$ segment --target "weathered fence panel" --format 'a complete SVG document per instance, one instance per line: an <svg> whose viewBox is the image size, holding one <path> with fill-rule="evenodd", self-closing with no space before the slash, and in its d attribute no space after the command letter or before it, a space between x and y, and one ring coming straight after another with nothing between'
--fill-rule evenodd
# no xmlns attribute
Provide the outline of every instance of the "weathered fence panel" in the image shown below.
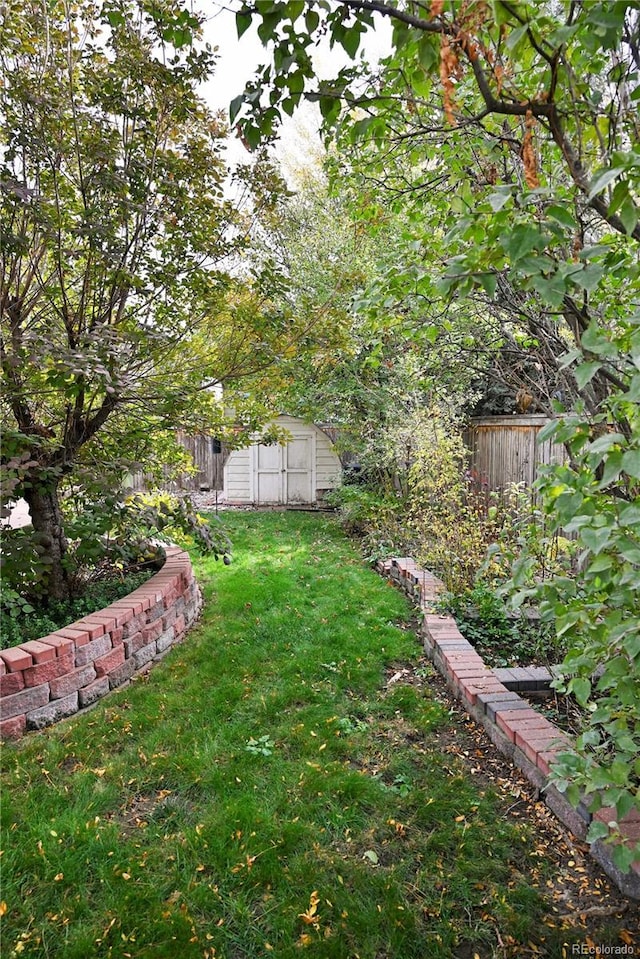
<svg viewBox="0 0 640 959"><path fill-rule="evenodd" d="M537 442L538 433L549 420L545 415L512 415L475 418L470 421L464 433L465 442L471 452L471 468L479 481L490 489L499 490L516 483L523 483L531 487L536 477L537 469L540 464L562 463L567 459L564 447L551 441Z"/></svg>
<svg viewBox="0 0 640 959"><path fill-rule="evenodd" d="M202 433L190 435L178 430L177 437L180 444L190 453L197 468L197 472L191 475L184 474L175 481L168 482L164 485L166 489L173 491L181 490L195 492L202 490L223 490L223 472L224 464L229 454L229 450L222 444L210 435ZM127 484L134 491L140 491L148 488L149 484L143 471L131 475Z"/></svg>

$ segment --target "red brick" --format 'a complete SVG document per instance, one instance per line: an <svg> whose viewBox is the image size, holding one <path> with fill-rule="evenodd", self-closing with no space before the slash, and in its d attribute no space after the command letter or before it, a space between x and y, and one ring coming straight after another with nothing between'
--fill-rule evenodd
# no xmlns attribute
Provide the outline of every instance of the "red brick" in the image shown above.
<svg viewBox="0 0 640 959"><path fill-rule="evenodd" d="M509 737L515 743L515 730L524 728L522 727L527 723L540 724L544 727L550 723L532 709L521 709L517 710L505 710L496 713L496 718L497 724Z"/></svg>
<svg viewBox="0 0 640 959"><path fill-rule="evenodd" d="M121 626L114 629L110 632L111 641L113 646L121 645L123 641L124 632L124 628Z"/></svg>
<svg viewBox="0 0 640 959"><path fill-rule="evenodd" d="M170 626L174 624L177 616L175 606L172 606L165 614L162 619L163 629L166 629Z"/></svg>
<svg viewBox="0 0 640 959"><path fill-rule="evenodd" d="M557 744L558 736L557 729L550 732L545 729L539 729L535 727L528 727L522 730L515 730L515 744L525 755L532 762L537 765L537 757L539 753L548 750Z"/></svg>
<svg viewBox="0 0 640 959"><path fill-rule="evenodd" d="M463 699L471 705L475 705L478 695L482 693L491 693L505 691L505 687L494 678L489 678L485 680L480 679L478 680L472 679L464 680L461 684Z"/></svg>
<svg viewBox="0 0 640 959"><path fill-rule="evenodd" d="M42 706L48 702L50 690L48 685L40 685L33 688L25 689L10 696L4 697L0 700L0 719L10 719Z"/></svg>
<svg viewBox="0 0 640 959"><path fill-rule="evenodd" d="M107 675L110 671L123 663L125 659L125 654L124 647L121 645L114 648L110 653L95 660L94 663L97 678Z"/></svg>
<svg viewBox="0 0 640 959"><path fill-rule="evenodd" d="M69 626L57 631L57 634L62 637L67 638L73 641L76 649L88 644L90 640L90 636L88 631L79 627Z"/></svg>
<svg viewBox="0 0 640 959"><path fill-rule="evenodd" d="M602 807L593 814L593 818L606 823L617 820L615 807L610 807ZM640 822L640 810L633 809L621 819L621 823L636 823Z"/></svg>
<svg viewBox="0 0 640 959"><path fill-rule="evenodd" d="M442 656L445 661L462 665L463 664L486 667L482 658L477 653L464 650L441 648L439 647Z"/></svg>
<svg viewBox="0 0 640 959"><path fill-rule="evenodd" d="M20 671L32 665L33 661L32 656L19 646L0 651L0 656L6 665L8 672L15 672Z"/></svg>
<svg viewBox="0 0 640 959"><path fill-rule="evenodd" d="M112 604L103 611L103 614L111 616L115 619L117 627L121 627L132 619L136 613L136 609L139 604L128 604L124 601L122 604L118 603ZM143 611L140 608L139 612Z"/></svg>
<svg viewBox="0 0 640 959"><path fill-rule="evenodd" d="M32 657L36 664L48 662L56 658L56 652L54 647L47 645L35 640L21 644L22 649L28 652Z"/></svg>
<svg viewBox="0 0 640 959"><path fill-rule="evenodd" d="M141 607L141 611L143 612L149 609L152 604L152 600L147 594L142 592L141 588L128 595L128 602L134 602Z"/></svg>
<svg viewBox="0 0 640 959"><path fill-rule="evenodd" d="M18 738L23 735L26 730L26 715L19 715L9 719L0 722L0 739L4 740L9 739Z"/></svg>
<svg viewBox="0 0 640 959"><path fill-rule="evenodd" d="M76 666L80 667L94 661L110 652L112 648L110 636L106 635L102 635L76 651Z"/></svg>
<svg viewBox="0 0 640 959"><path fill-rule="evenodd" d="M146 613L147 624L150 624L161 618L164 615L165 609L161 596L158 601L152 606L149 609Z"/></svg>
<svg viewBox="0 0 640 959"><path fill-rule="evenodd" d="M550 775L551 768L557 760L559 755L563 750L560 748L551 748L553 749L538 751L536 758L536 764L543 774L547 776Z"/></svg>
<svg viewBox="0 0 640 959"><path fill-rule="evenodd" d="M120 615L127 615L126 622L143 612L143 607L141 602L133 599L133 594L130 594L130 596L124 599L111 604L108 608L110 611L114 610Z"/></svg>
<svg viewBox="0 0 640 959"><path fill-rule="evenodd" d="M636 842L640 841L640 822L627 822L623 820L619 824L620 830L626 841L631 841Z"/></svg>
<svg viewBox="0 0 640 959"><path fill-rule="evenodd" d="M74 643L72 639L55 634L51 634L39 639L44 644L52 646L56 651L56 656L62 656L74 649Z"/></svg>
<svg viewBox="0 0 640 959"><path fill-rule="evenodd" d="M11 695L24 689L24 675L22 671L0 675L0 696L6 696Z"/></svg>
<svg viewBox="0 0 640 959"><path fill-rule="evenodd" d="M102 624L104 627L104 632L109 633L113 629L124 624L119 622L116 614L112 613L105 609L92 614L86 620L92 624Z"/></svg>
<svg viewBox="0 0 640 959"><path fill-rule="evenodd" d="M176 638L180 636L184 633L186 625L184 616L182 614L176 618L174 625L174 629Z"/></svg>
<svg viewBox="0 0 640 959"><path fill-rule="evenodd" d="M89 636L89 641L92 641L104 635L106 631L104 623L99 620L94 620L93 617L86 617L72 624L69 628L83 630L87 632Z"/></svg>
<svg viewBox="0 0 640 959"><path fill-rule="evenodd" d="M30 688L50 681L72 671L75 666L75 650L48 662L38 664L23 671L25 687Z"/></svg>
<svg viewBox="0 0 640 959"><path fill-rule="evenodd" d="M109 679L105 676L96 680L88 686L81 688L78 693L79 699L79 706L83 708L93 703L110 691Z"/></svg>
<svg viewBox="0 0 640 959"><path fill-rule="evenodd" d="M92 662L80 668L74 670L57 679L51 680L50 685L51 699L54 700L67 697L81 688L90 684L96 677L96 672Z"/></svg>
<svg viewBox="0 0 640 959"><path fill-rule="evenodd" d="M475 666L477 667L467 667L465 663L461 666L451 665L450 664L447 671L457 680L468 679L475 679L482 680L491 678L495 678L490 670L485 667Z"/></svg>
<svg viewBox="0 0 640 959"><path fill-rule="evenodd" d="M143 645L147 645L156 640L162 634L162 620L157 620L142 630L143 638Z"/></svg>
<svg viewBox="0 0 640 959"><path fill-rule="evenodd" d="M130 636L125 638L123 642L126 658L133 656L135 652L136 652L143 647L145 643L142 631L140 631Z"/></svg>
<svg viewBox="0 0 640 959"><path fill-rule="evenodd" d="M171 589L164 598L164 608L169 609L175 602L178 598L180 594L177 589Z"/></svg>
<svg viewBox="0 0 640 959"><path fill-rule="evenodd" d="M4 675L7 671L7 667L2 659L0 659L0 676Z"/></svg>

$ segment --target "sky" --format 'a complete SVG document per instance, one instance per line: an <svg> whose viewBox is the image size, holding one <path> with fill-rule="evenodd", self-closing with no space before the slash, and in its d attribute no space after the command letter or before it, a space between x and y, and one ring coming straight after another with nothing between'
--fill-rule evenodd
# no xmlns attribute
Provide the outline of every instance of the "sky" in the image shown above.
<svg viewBox="0 0 640 959"><path fill-rule="evenodd" d="M223 110L228 119L229 102L242 92L246 83L254 74L257 66L268 61L269 51L264 48L253 26L238 40L234 14L222 0L210 0L206 7L208 18L205 29L205 38L214 47L218 47L219 58L214 77L203 89L203 93L212 108ZM294 185L297 171L316 162L323 151L319 134L320 116L318 105L304 102L291 118L284 116L280 140L274 150L287 180ZM346 55L338 50L330 50L326 44L318 48L314 61L315 69L328 74L337 70L347 62ZM367 52L370 58L384 56L390 48L390 29L379 30L367 41ZM232 136L227 151L228 160L231 164L247 162L248 154L238 139Z"/></svg>

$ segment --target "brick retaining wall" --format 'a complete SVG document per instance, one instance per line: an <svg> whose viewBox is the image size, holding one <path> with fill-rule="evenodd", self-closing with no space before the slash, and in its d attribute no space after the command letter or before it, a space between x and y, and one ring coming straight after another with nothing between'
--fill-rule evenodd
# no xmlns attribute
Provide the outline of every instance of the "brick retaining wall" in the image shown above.
<svg viewBox="0 0 640 959"><path fill-rule="evenodd" d="M103 609L38 640L0 651L0 739L17 738L27 731L40 729L81 710L124 683L137 673L145 670L175 644L180 642L200 611L202 600L188 553L176 547L169 547L164 567L134 592Z"/></svg>
<svg viewBox="0 0 640 959"><path fill-rule="evenodd" d="M539 670L494 670L486 666L474 647L462 636L453 617L434 614L433 605L444 585L432 574L422 569L411 558L396 558L378 564L378 571L397 585L415 601L423 613L422 631L425 651L445 680L452 693L484 729L495 746L520 769L533 785L541 791L542 797L553 812L577 838L585 839L592 815L583 801L575 809L551 782L548 774L558 754L571 747L571 740L516 693L514 686L534 688L545 681ZM635 862L629 874L620 873L611 858L611 845L599 841L591 845L590 852L626 896L640 900L640 862ZM633 811L618 826L628 845L640 839L640 813ZM608 823L615 817L614 809L604 808L593 814L593 818Z"/></svg>

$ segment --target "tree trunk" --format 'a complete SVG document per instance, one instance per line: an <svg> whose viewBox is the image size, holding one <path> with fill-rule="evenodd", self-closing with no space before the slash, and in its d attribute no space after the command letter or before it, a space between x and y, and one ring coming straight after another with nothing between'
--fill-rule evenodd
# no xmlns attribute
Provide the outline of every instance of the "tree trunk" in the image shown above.
<svg viewBox="0 0 640 959"><path fill-rule="evenodd" d="M59 500L58 486L49 484L45 486L34 485L24 489L23 494L28 504L37 547L42 561L46 564L44 580L47 597L53 599L67 599L70 595L70 583L68 571L65 567L64 560L68 547Z"/></svg>

